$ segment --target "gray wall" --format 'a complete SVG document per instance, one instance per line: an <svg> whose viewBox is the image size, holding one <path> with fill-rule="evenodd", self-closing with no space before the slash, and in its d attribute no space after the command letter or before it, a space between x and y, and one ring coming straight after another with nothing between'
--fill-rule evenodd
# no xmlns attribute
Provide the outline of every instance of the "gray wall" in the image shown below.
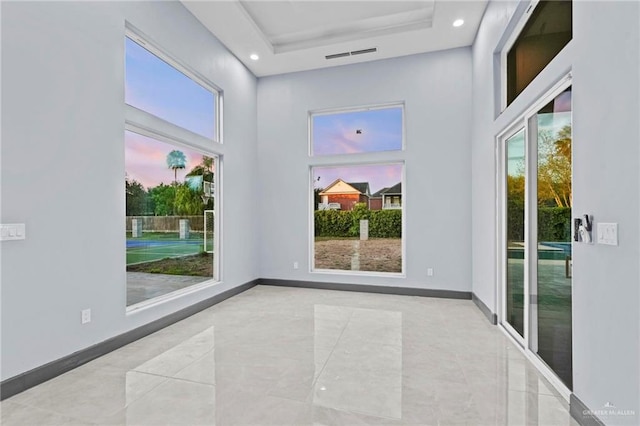
<svg viewBox="0 0 640 426"><path fill-rule="evenodd" d="M258 142L261 233L259 253L261 276L266 278L323 281L470 291L470 166L471 54L469 47L452 50L348 66L262 78L258 82ZM309 165L326 159L311 159L308 155L307 113L311 110L387 103L395 101L405 101L406 151L402 153L382 153L341 156L335 160L345 163L356 161L377 161L406 159L406 180L403 187L406 222L406 278L395 278L313 273L309 273L309 230L310 188ZM434 267L434 277L427 277L427 267ZM301 267L295 271L292 266L297 260Z"/></svg>
<svg viewBox="0 0 640 426"><path fill-rule="evenodd" d="M1 219L3 223L26 222L27 240L1 243L2 323L1 376L3 380L149 322L257 277L256 239L248 237L257 231L254 210L256 171L256 78L178 2L2 2L2 108ZM129 315L125 314L124 165L124 34L126 19L172 54L221 87L225 94L224 149L224 236L223 283ZM92 322L83 326L80 322L81 309L92 308Z"/></svg>
<svg viewBox="0 0 640 426"><path fill-rule="evenodd" d="M579 244L574 247L573 278L573 320L574 392L591 410L602 410L605 403L610 402L620 410L634 410L635 416L602 416L607 424L638 424L640 412L639 347L640 323L638 304L640 293L639 246L639 170L638 163L640 131L637 120L640 115L639 58L639 2L574 2L574 36L570 43L508 109L494 120L493 54L515 8L514 3L492 2L488 7L473 49L474 117L472 132L473 196L473 291L491 308L495 309L496 256L495 249L495 136L550 87L562 75L570 69L573 75L574 207L576 214L592 213L596 222L618 222L620 243L618 247Z"/></svg>

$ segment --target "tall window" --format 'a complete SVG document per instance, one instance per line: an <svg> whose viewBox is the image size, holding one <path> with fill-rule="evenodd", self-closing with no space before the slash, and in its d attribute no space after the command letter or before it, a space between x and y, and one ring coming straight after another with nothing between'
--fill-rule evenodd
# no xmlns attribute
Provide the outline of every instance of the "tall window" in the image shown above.
<svg viewBox="0 0 640 426"><path fill-rule="evenodd" d="M312 155L347 155L355 161L347 165L340 163L316 165L311 165L311 185L313 209L312 264L312 271L340 271L399 274L403 272L403 187L404 161L380 162L378 154L377 161L371 162L371 155L383 151L400 151L403 147L403 105L394 105L390 107L375 107L333 112L312 113L310 118Z"/></svg>
<svg viewBox="0 0 640 426"><path fill-rule="evenodd" d="M219 159L213 149L219 139L219 91L137 35L130 32L125 40L126 61L125 100L128 106L148 113L141 115L128 108L125 137L125 164L127 307L160 297L170 297L194 285L218 279L219 242L217 237L218 221L216 217Z"/></svg>
<svg viewBox="0 0 640 426"><path fill-rule="evenodd" d="M145 43L148 47L157 52L158 51L135 35L138 42L129 37L126 38L126 57L125 102L129 105L142 110L171 123L215 141L219 141L217 116L218 110L218 94L216 90L197 81L185 70L179 70L138 43Z"/></svg>
<svg viewBox="0 0 640 426"><path fill-rule="evenodd" d="M572 39L572 0L540 0L535 7L525 15L526 22L508 50L506 56L506 98L508 106L514 100Z"/></svg>

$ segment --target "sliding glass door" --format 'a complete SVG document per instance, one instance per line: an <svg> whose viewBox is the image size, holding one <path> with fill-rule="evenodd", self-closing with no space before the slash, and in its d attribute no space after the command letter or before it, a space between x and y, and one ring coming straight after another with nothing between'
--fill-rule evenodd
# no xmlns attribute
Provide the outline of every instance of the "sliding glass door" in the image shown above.
<svg viewBox="0 0 640 426"><path fill-rule="evenodd" d="M527 113L499 138L499 150L503 166L501 182L502 215L501 262L501 324L527 351L541 365L552 373L555 381L568 389L572 389L572 228L572 136L571 87L568 81L543 98L539 104Z"/></svg>
<svg viewBox="0 0 640 426"><path fill-rule="evenodd" d="M531 279L531 330L530 349L535 353L549 366L568 388L572 389L572 242L571 218L572 214L572 144L571 87L569 87L536 112L530 119L532 135L536 140L536 160L537 182L535 211L532 216L536 218L537 232L537 256L532 258L535 262L535 280Z"/></svg>

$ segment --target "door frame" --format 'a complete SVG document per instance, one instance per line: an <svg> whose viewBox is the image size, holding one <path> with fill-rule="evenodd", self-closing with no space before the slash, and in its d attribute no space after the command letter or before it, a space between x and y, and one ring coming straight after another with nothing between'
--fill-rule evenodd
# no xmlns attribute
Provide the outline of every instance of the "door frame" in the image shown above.
<svg viewBox="0 0 640 426"><path fill-rule="evenodd" d="M528 317L528 305L526 296L528 292L527 284L528 264L528 259L529 250L524 249L524 302L523 323L524 335L520 336L519 332L507 321L507 293L506 289L507 279L507 259L506 254L508 249L506 241L507 231L507 199L506 195L507 187L507 170L508 160L506 146L506 142L520 132L524 132L525 143L524 147L525 155L525 183L528 183L528 143L526 123L519 118L497 136L498 192L498 226L499 238L497 239L498 271L499 284L498 289L498 324L502 326L516 343L522 348L526 347L528 329L527 325ZM527 248L528 237L527 233L528 225L527 211L525 210L524 228L525 232L525 248ZM525 185L525 201L527 198L527 185Z"/></svg>
<svg viewBox="0 0 640 426"><path fill-rule="evenodd" d="M560 379L556 374L532 349L537 347L537 333L531 333L532 321L531 317L532 283L537 283L537 260L537 236L537 202L531 203L532 196L537 195L537 125L535 118L538 111L573 84L570 71L540 97L526 110L495 136L496 176L496 226L497 306L498 326L516 345L563 397L568 401L572 392ZM506 274L507 262L506 253L507 219L506 178L507 174L506 141L523 129L525 133L525 206L524 301L524 334L523 338L506 320ZM572 312L572 332L575 330ZM572 278L571 287L573 296L574 283Z"/></svg>

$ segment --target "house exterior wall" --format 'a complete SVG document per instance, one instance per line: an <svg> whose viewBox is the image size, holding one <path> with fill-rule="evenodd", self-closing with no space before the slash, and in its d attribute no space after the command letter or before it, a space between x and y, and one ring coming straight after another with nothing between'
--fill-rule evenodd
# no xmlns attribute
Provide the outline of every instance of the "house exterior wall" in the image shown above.
<svg viewBox="0 0 640 426"><path fill-rule="evenodd" d="M341 210L352 210L354 205L359 202L364 202L360 200L362 196L358 194L328 194L328 203L339 203L341 207Z"/></svg>
<svg viewBox="0 0 640 426"><path fill-rule="evenodd" d="M382 208L382 198L371 198L369 202L369 209L372 210L381 210Z"/></svg>

